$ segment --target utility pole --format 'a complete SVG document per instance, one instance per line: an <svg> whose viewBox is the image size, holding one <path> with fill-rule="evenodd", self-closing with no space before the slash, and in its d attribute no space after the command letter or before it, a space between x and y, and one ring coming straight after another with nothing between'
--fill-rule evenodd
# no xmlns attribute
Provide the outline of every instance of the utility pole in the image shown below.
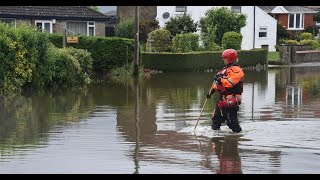
<svg viewBox="0 0 320 180"><path fill-rule="evenodd" d="M135 37L134 58L134 75L137 76L138 74L139 58L139 6L136 6L135 13L135 28L136 32Z"/></svg>

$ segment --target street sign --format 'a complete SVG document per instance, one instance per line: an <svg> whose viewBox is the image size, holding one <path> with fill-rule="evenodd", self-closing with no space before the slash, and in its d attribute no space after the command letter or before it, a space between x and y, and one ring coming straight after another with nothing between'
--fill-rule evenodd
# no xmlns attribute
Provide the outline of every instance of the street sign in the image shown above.
<svg viewBox="0 0 320 180"><path fill-rule="evenodd" d="M67 37L67 43L78 43L78 37Z"/></svg>

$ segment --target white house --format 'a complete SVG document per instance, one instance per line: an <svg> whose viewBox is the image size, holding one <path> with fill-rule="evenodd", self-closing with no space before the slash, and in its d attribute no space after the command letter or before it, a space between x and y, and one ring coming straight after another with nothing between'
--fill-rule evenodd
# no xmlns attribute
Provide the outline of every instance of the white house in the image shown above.
<svg viewBox="0 0 320 180"><path fill-rule="evenodd" d="M261 48L262 45L268 45L268 51L275 51L276 40L277 28L277 20L275 19L257 6L225 6L232 9L237 12L247 15L246 26L241 29L241 33L243 37L241 49L245 50L249 50L255 48ZM185 12L191 15L194 22L199 22L200 18L204 16L206 11L214 7L222 7L220 6L157 6L157 18L159 22L159 27L164 27L166 22L172 17L174 16L183 14ZM200 29L198 29L197 33L200 34Z"/></svg>

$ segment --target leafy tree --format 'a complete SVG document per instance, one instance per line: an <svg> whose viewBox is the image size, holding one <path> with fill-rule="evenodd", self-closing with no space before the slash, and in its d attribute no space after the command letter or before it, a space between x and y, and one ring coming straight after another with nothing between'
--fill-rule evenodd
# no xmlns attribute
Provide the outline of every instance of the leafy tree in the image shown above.
<svg viewBox="0 0 320 180"><path fill-rule="evenodd" d="M246 15L237 13L226 7L222 7L220 8L214 8L210 9L205 13L205 17L201 18L200 21L200 25L202 32L202 36L207 36L208 31L208 27L215 27L215 37L214 42L220 45L221 45L222 38L224 34L224 33L232 31L240 33L241 28L245 26L246 24ZM202 38L205 39L205 37Z"/></svg>
<svg viewBox="0 0 320 180"><path fill-rule="evenodd" d="M166 22L165 29L169 31L173 36L176 36L176 34L187 33L192 33L197 31L197 29L198 23L193 21L190 14L187 14L185 13L181 16L179 16L171 17L170 20Z"/></svg>
<svg viewBox="0 0 320 180"><path fill-rule="evenodd" d="M134 18L130 18L122 21L115 27L115 36L120 37L132 39L134 39L135 35L135 22ZM158 20L154 19L150 20L144 20L139 22L139 41L142 42L146 42L148 37L148 33L149 33L159 28L159 24Z"/></svg>
<svg viewBox="0 0 320 180"><path fill-rule="evenodd" d="M116 25L115 30L115 36L125 38L134 39L135 31L134 27L135 23L134 19L132 18L128 18L130 19L126 19L122 21L118 24Z"/></svg>
<svg viewBox="0 0 320 180"><path fill-rule="evenodd" d="M89 6L89 8L97 12L101 12L100 9L100 7L98 6Z"/></svg>
<svg viewBox="0 0 320 180"><path fill-rule="evenodd" d="M285 28L278 22L277 25L277 41L278 43L280 39L287 39L289 38L289 34Z"/></svg>
<svg viewBox="0 0 320 180"><path fill-rule="evenodd" d="M140 35L139 38L140 42L147 42L148 34L149 33L153 31L154 30L159 29L159 21L155 19L151 19L153 20L148 20L140 21L139 24L139 31Z"/></svg>

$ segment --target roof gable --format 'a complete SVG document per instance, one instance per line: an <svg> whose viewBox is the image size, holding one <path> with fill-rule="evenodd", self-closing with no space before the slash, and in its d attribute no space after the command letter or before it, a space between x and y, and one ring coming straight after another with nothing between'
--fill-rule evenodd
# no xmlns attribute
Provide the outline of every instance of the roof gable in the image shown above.
<svg viewBox="0 0 320 180"><path fill-rule="evenodd" d="M270 12L273 14L281 14L290 13L282 6L277 6Z"/></svg>

